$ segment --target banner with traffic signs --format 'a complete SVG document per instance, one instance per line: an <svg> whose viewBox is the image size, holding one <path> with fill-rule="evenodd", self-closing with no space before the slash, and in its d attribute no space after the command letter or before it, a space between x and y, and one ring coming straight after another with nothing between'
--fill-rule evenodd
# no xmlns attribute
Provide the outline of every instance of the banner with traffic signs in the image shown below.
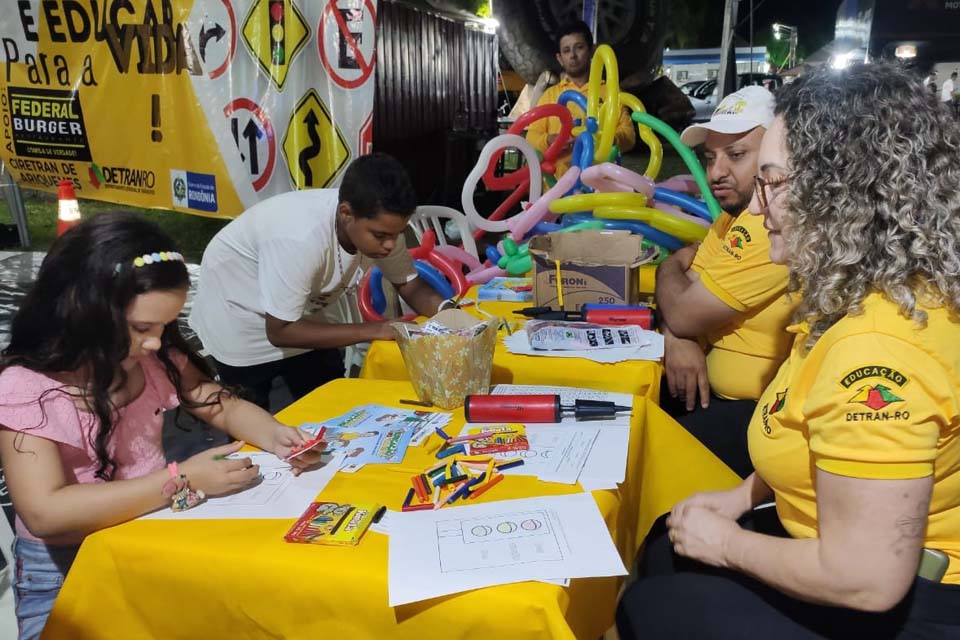
<svg viewBox="0 0 960 640"><path fill-rule="evenodd" d="M60 180L69 179L80 197L217 217L234 217L261 199L289 190L337 186L349 161L371 150L377 0L20 0L0 14L0 42L5 60L0 84L1 159L20 186L55 192Z"/></svg>

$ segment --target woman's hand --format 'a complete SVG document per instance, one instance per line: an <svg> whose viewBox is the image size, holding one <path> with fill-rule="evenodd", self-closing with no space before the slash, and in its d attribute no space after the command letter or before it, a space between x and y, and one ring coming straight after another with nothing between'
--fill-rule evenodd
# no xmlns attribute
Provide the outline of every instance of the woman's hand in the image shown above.
<svg viewBox="0 0 960 640"><path fill-rule="evenodd" d="M726 566L725 552L727 541L732 532L740 529L736 520L753 506L748 483L743 483L734 489L723 491L700 492L677 504L666 521L669 537L677 553L710 565L721 567Z"/></svg>
<svg viewBox="0 0 960 640"><path fill-rule="evenodd" d="M671 516L681 516L690 508L695 507L709 510L732 520L736 520L753 507L750 496L744 489L745 483L733 489L725 491L714 491L700 492L677 504L671 512Z"/></svg>
<svg viewBox="0 0 960 640"><path fill-rule="evenodd" d="M298 429L283 425L278 423L274 431L270 449L277 457L282 459L288 456L295 447L310 438ZM296 477L305 469L320 463L322 454L325 449L326 442L297 456L289 461L293 473Z"/></svg>
<svg viewBox="0 0 960 640"><path fill-rule="evenodd" d="M734 519L713 509L702 506L688 504L680 513L675 509L667 519L668 535L676 553L715 567L726 568L728 541L741 529Z"/></svg>
<svg viewBox="0 0 960 640"><path fill-rule="evenodd" d="M246 488L259 479L260 473L258 465L253 465L249 458L232 459L226 457L238 451L245 443L240 440L232 443L198 453L179 465L180 472L187 476L187 480L192 490L202 490L207 496L217 496Z"/></svg>

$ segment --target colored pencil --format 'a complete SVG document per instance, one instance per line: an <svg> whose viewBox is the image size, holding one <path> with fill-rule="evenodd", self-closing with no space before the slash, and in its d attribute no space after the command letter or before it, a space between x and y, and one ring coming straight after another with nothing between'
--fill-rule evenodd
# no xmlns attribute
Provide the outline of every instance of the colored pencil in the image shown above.
<svg viewBox="0 0 960 640"><path fill-rule="evenodd" d="M473 499L481 495L487 491L495 485L503 480L505 476L499 474L494 477L488 482L476 490L471 492L469 498Z"/></svg>

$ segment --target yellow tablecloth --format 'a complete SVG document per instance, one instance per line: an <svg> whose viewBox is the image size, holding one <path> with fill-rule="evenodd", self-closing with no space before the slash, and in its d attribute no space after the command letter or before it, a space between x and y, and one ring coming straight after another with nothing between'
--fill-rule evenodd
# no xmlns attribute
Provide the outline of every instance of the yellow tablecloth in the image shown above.
<svg viewBox="0 0 960 640"><path fill-rule="evenodd" d="M498 337L493 360L492 384L560 385L582 387L641 396L654 400L658 399L662 368L659 362L633 361L614 364L604 364L581 359L567 359L529 356L510 354ZM360 378L405 381L409 379L399 348L395 342L377 341L372 343L360 374ZM516 331L525 318L513 314L514 310L532 305L527 303L495 302L479 302L479 309L496 317L501 317L512 323ZM464 307L465 311L482 318L476 307ZM464 299L476 300L476 287Z"/></svg>
<svg viewBox="0 0 960 640"><path fill-rule="evenodd" d="M224 521L136 521L93 534L86 539L57 600L43 637L49 639L132 638L273 638L416 639L429 638L596 639L612 624L620 578L577 579L567 588L532 582L488 588L394 608L387 606L387 537L370 531L356 548L287 544L281 539L293 520L228 520ZM651 402L637 397L634 407L626 480L618 491L598 491L593 494L628 568L632 565L637 547L655 517L695 490L730 486L737 478ZM368 465L355 474L337 474L321 495L326 500L351 502L381 501L398 509L411 475L434 460L429 450L438 443L433 436L424 447L410 449L401 465ZM338 415L357 405L372 401L394 406L412 393L410 383L347 379L327 384L281 413L278 418L291 425ZM579 487L545 483L526 477L511 476L479 500L497 500L580 491ZM462 412L456 412L450 429L456 433L463 422Z"/></svg>

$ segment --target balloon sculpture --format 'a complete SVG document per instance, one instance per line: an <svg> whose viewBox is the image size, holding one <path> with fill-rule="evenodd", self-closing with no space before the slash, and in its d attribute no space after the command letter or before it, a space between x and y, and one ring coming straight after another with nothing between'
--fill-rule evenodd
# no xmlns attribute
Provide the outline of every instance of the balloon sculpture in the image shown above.
<svg viewBox="0 0 960 640"><path fill-rule="evenodd" d="M466 293L470 285L464 276L458 260L444 255L436 245L436 234L432 229L423 234L420 247L408 250L414 261L418 276L445 298L450 298ZM387 303L382 287L382 273L377 266L366 273L360 284L357 297L360 314L365 321L383 321ZM415 315L405 315L403 319L412 319Z"/></svg>
<svg viewBox="0 0 960 640"><path fill-rule="evenodd" d="M488 232L507 234L497 248L489 247L483 261L459 248L424 243L418 251L418 273L442 293L489 281L492 277L525 274L533 264L524 240L531 235L588 228L623 229L643 235L645 245L658 245L662 255L702 239L722 209L709 189L705 174L696 157L671 127L647 113L640 99L620 90L618 64L611 47L599 45L591 62L587 94L572 90L561 92L557 103L537 106L517 119L507 132L488 141L466 180L460 197L463 211L477 238ZM643 175L619 166L620 152L615 143L617 125L623 108L628 109L651 156ZM558 118L561 129L541 156L521 135L529 125L545 118ZM656 183L663 162L663 148L658 133L677 150L691 174ZM379 315L385 306L376 277L365 278L360 288L364 317ZM486 217L478 211L473 198L481 179L488 190L513 192ZM508 149L517 149L525 159L524 167L502 176L495 175L502 154ZM559 179L555 179L556 163L573 138L571 166ZM570 106L575 105L586 117L575 121ZM504 219L525 198L520 214ZM544 182L550 187L542 193ZM553 222L560 215L562 223Z"/></svg>

